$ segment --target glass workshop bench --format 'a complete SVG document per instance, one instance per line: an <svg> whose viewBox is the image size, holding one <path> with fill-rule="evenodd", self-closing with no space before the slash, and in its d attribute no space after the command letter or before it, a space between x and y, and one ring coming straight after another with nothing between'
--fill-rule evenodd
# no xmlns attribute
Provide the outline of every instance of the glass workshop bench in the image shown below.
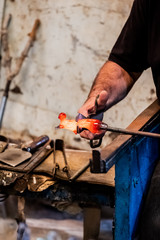
<svg viewBox="0 0 160 240"><path fill-rule="evenodd" d="M136 232L143 203L144 197L156 163L159 158L159 139L139 136L133 136L120 134L112 143L100 150L85 151L66 149L62 140L54 140L53 149L41 163L29 173L29 177L22 179L27 181L27 184L24 184L25 188L23 190L23 181L20 181L22 189L18 191L17 182L22 178L25 173L18 170L16 174L21 174L19 178L13 180L11 184L5 185L0 180L1 186L1 193L14 194L24 198L27 197L47 200L50 203L55 206L62 202L68 202L68 204L77 203L84 209L84 240L93 239L98 239L99 229L101 217L101 206L109 206L115 209L113 235L115 240L131 240L136 236ZM134 130L139 130L160 133L160 106L156 100L132 122L127 129ZM16 173L15 169L5 169L0 165L1 180L4 173Z"/></svg>

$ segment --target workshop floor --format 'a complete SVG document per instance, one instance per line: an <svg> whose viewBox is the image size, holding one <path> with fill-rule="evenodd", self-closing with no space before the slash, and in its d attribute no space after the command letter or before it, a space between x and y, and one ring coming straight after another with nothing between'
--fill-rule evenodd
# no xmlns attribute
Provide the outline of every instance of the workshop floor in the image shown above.
<svg viewBox="0 0 160 240"><path fill-rule="evenodd" d="M34 200L27 200L25 210L27 226L28 226L27 232L30 237L23 240L82 240L83 238L83 214L84 213L80 212L74 215L66 212L61 212L54 208L50 206L41 203ZM11 198L7 200L5 204L1 203L0 206L0 240L16 240L17 232L17 224L14 218L16 217L16 200ZM102 212L102 216L100 233L99 240L112 240L112 217L113 211L109 208L105 208ZM3 209L6 208L6 211ZM72 211L75 212L75 210Z"/></svg>

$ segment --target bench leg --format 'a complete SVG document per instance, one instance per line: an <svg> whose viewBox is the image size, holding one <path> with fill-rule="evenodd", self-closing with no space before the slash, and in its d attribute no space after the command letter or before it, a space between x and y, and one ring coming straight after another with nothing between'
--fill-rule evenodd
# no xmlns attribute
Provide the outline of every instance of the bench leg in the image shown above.
<svg viewBox="0 0 160 240"><path fill-rule="evenodd" d="M84 233L83 240L98 240L99 233L100 229L101 211L101 208L95 207L86 207L88 208L84 208L84 223L83 221L84 227L83 229Z"/></svg>

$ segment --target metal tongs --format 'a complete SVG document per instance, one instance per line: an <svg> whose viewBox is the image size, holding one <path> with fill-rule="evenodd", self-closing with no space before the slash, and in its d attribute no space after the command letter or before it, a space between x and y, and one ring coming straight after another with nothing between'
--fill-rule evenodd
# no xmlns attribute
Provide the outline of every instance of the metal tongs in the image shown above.
<svg viewBox="0 0 160 240"><path fill-rule="evenodd" d="M106 123L102 122L100 124L100 129L103 130L113 132L120 133L128 135L136 135L140 136L156 138L160 138L160 134L156 133L140 131L137 131L125 129L113 127L107 125ZM97 101L99 97L99 95L98 95L95 100L95 112L96 114L91 115L87 118L94 118L97 119L101 118L103 113L98 113L97 109L98 107L98 103ZM94 140L90 140L90 144L91 148L96 148L100 146L102 142L102 138ZM80 115L80 118L86 118L82 114L78 114Z"/></svg>
<svg viewBox="0 0 160 240"><path fill-rule="evenodd" d="M137 131L125 129L113 127L107 125L106 123L102 122L100 124L100 128L98 129L112 132L120 133L128 135L136 135L140 136L156 138L160 138L160 134L156 133L140 131ZM102 142L102 138L94 140L90 140L90 144L91 148L96 148L100 146ZM83 131L83 129L79 131L79 132Z"/></svg>

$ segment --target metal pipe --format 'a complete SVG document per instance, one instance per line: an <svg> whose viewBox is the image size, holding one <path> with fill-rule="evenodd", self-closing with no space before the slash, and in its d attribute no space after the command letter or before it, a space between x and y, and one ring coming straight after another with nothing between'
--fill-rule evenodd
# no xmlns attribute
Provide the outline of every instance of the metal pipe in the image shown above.
<svg viewBox="0 0 160 240"><path fill-rule="evenodd" d="M149 137L156 138L160 138L160 134L156 133L147 132L141 131L137 131L124 129L108 126L107 124L103 123L102 122L100 129L113 132L121 133L129 135L137 135Z"/></svg>
<svg viewBox="0 0 160 240"><path fill-rule="evenodd" d="M1 101L0 108L0 130L2 126L2 122L5 108L7 100L7 97L5 96L3 96Z"/></svg>
<svg viewBox="0 0 160 240"><path fill-rule="evenodd" d="M72 182L72 181L77 179L83 172L85 172L90 165L90 162L87 163L80 169L68 179L70 180L68 181Z"/></svg>

